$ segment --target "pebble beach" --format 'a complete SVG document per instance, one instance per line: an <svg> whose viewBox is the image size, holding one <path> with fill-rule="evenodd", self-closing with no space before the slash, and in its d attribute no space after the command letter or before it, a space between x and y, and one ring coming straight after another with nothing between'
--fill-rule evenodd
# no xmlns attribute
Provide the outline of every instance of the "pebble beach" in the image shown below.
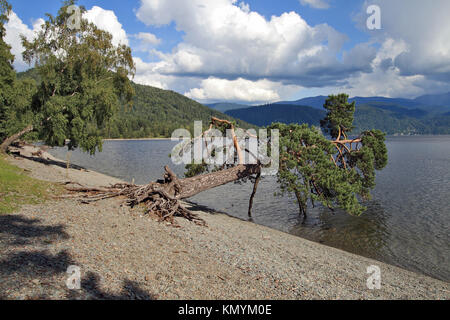
<svg viewBox="0 0 450 320"><path fill-rule="evenodd" d="M120 199L110 199L87 205L71 198L56 198L39 205L26 205L13 214L0 215L0 299L92 299L195 300L202 299L286 300L349 299L353 300L394 299L450 299L450 284L379 262L225 215L187 204L189 208L206 221L208 227L202 227L183 219L177 219L178 226L169 225L144 214L139 208L122 207ZM73 182L92 187L106 186L121 182L117 179L80 168L65 169L64 163L46 154L48 161L38 162L30 156L33 150L24 150L22 156L8 157L9 162L25 170L33 178L58 183ZM81 290L71 290L66 286L68 266L78 266L81 272ZM367 285L369 266L377 266L381 272L381 289L370 290Z"/></svg>

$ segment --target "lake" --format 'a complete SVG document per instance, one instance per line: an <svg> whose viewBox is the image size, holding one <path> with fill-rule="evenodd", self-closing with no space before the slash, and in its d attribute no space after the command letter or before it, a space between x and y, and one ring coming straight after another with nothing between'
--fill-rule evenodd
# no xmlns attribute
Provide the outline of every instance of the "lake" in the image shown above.
<svg viewBox="0 0 450 320"><path fill-rule="evenodd" d="M292 197L277 197L273 195L278 189L275 177L267 177L260 183L253 210L253 222L283 231L294 235L360 255L371 258L446 281L450 281L450 236L449 232L450 220L450 136L414 136L412 137L388 137L389 166L377 174L377 186L373 192L373 200L367 203L368 211L360 217L353 217L341 211L332 212L324 207L311 208L307 219L299 218L297 205ZM143 141L105 141L102 152L93 157L79 151L72 152L71 162L86 168L139 184L145 184L162 177L164 165L170 165L179 176L183 176L184 167L172 165L169 155L176 143L171 141ZM247 219L248 203L253 184L223 186L196 196L189 200L199 205L243 219ZM63 148L50 149L51 154L61 159L66 159L67 150Z"/></svg>

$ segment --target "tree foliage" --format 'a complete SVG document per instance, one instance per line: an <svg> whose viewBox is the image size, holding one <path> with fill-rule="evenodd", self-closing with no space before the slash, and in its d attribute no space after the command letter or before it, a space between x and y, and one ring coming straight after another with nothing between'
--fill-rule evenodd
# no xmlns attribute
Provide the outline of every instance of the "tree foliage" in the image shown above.
<svg viewBox="0 0 450 320"><path fill-rule="evenodd" d="M25 50L23 54L24 60L29 63L34 63L41 79L34 97L32 108L37 115L34 127L38 129L40 139L50 146L64 146L66 139L70 140L68 147L72 149L79 147L86 152L95 153L97 149L101 150L102 142L101 132L122 104L130 106L134 92L129 77L134 75L135 69L130 48L124 45L114 46L112 42L112 35L98 28L93 24L82 18L80 22L80 28L73 28L69 22L71 14L67 7L76 4L74 0L64 2L56 17L48 14L44 25L33 41L29 41L23 36L22 40ZM86 11L81 7L81 15Z"/></svg>
<svg viewBox="0 0 450 320"><path fill-rule="evenodd" d="M321 123L325 132L330 133L332 140L328 140L318 128L295 124L288 125L279 123L274 124L268 129L279 129L281 138L280 167L278 178L282 192L295 194L299 205L300 213L306 215L308 201L312 201L313 207L317 201L330 208L340 208L353 215L359 215L365 211L364 206L360 203L360 199L366 200L371 198L370 192L375 186L375 170L382 170L387 164L387 149L385 145L385 134L378 130L365 131L357 138L349 140L347 133L353 129L353 120L355 108L354 103L349 104L347 95L342 94L337 96L330 96L324 107L328 110L327 116Z"/></svg>
<svg viewBox="0 0 450 320"><path fill-rule="evenodd" d="M132 109L124 107L113 117L103 132L104 136L110 138L155 138L166 137L170 138L175 129L183 128L193 132L194 121L203 121L203 125L207 125L212 117L216 117L229 120L233 119L209 108L182 95L175 92L137 84L132 84L136 94L134 97ZM250 125L238 119L239 126L249 129Z"/></svg>
<svg viewBox="0 0 450 320"><path fill-rule="evenodd" d="M2 141L6 134L7 124L7 114L13 104L14 90L16 75L13 67L14 57L11 53L11 48L4 40L6 31L4 26L8 21L8 16L11 10L11 5L5 0L0 0L0 141Z"/></svg>
<svg viewBox="0 0 450 320"><path fill-rule="evenodd" d="M387 164L387 149L385 145L385 134L378 130L363 131L359 137L352 139L348 137L348 132L353 130L355 103L349 104L347 95L343 94L336 96L331 95L324 106L328 111L327 115L321 122L323 131L330 134L331 140L326 137L319 128L305 124L290 124L274 123L268 127L269 131L278 130L280 138L279 145L280 149L279 168L277 176L282 194L289 193L296 195L300 213L306 216L308 205L310 201L314 207L319 202L330 209L339 208L353 215L360 215L365 211L365 207L361 204L361 200L367 200L371 198L370 192L375 186L375 171L383 169ZM226 166L219 168L202 164L192 164L187 166L186 176L190 177L217 170L222 170L230 168L229 161ZM257 185L260 178L259 174L254 177L243 176L243 180L252 180ZM242 139L235 145L241 145L240 149L245 151L245 137L239 137ZM221 125L213 120L212 125L216 126ZM268 142L273 143L272 139L269 135ZM206 131L202 137L208 136ZM232 124L233 130L237 125Z"/></svg>

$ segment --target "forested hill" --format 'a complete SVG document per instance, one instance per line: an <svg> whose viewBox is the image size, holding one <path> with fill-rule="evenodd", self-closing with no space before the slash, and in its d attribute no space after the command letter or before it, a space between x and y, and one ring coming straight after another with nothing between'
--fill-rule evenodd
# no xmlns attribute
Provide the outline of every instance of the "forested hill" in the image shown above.
<svg viewBox="0 0 450 320"><path fill-rule="evenodd" d="M325 118L326 114L325 110L318 110L308 106L289 105L277 104L268 104L270 105L265 105L253 107L249 107L244 109L232 110L227 111L226 114L236 118L241 119L257 126L268 126L274 122L287 123L287 124L294 123L306 123L310 125L319 125L321 119Z"/></svg>
<svg viewBox="0 0 450 320"><path fill-rule="evenodd" d="M253 126L241 120L236 120L232 117L211 109L176 92L164 90L148 86L133 84L135 91L134 104L131 110L123 107L110 122L108 126L103 133L104 138L150 138L171 137L173 131L180 128L184 128L193 131L194 121L203 121L203 127L209 126L211 117L217 117L223 119L236 121L240 127L249 128ZM39 82L39 77L37 73L33 68L29 70L18 74L18 79L31 78Z"/></svg>
<svg viewBox="0 0 450 320"><path fill-rule="evenodd" d="M378 129L389 134L450 134L450 113L444 108L436 109L428 108L428 110L420 109L409 109L403 106L388 104L380 102L375 102L366 104L357 104L355 115L355 134L371 129ZM265 126L269 125L273 122L289 123L305 123L316 126L320 126L320 120L324 118L326 114L325 109L320 110L317 108L303 105L283 104L273 104L269 105L257 106L243 109L226 111L226 114L246 121L259 126Z"/></svg>
<svg viewBox="0 0 450 320"><path fill-rule="evenodd" d="M136 93L132 110L122 108L115 118L111 122L109 127L103 136L111 138L126 138L171 137L174 130L184 128L193 131L194 121L203 121L203 127L209 126L211 117L215 117L224 119L237 121L238 125L245 128L249 128L252 126L241 120L236 120L229 116L209 108L182 95L175 92L160 89L148 86L133 84Z"/></svg>

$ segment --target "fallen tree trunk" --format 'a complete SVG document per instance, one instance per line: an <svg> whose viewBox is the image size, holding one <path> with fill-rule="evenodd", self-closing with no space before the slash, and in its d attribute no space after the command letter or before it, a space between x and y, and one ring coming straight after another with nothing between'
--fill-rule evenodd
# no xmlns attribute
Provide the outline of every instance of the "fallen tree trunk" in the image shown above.
<svg viewBox="0 0 450 320"><path fill-rule="evenodd" d="M229 169L215 172L181 180L179 180L181 191L177 198L182 199L186 199L208 190L255 175L261 172L260 165L239 165Z"/></svg>
<svg viewBox="0 0 450 320"><path fill-rule="evenodd" d="M162 220L167 220L174 223L174 217L180 216L201 225L205 225L204 221L196 215L184 208L180 201L186 199L190 198L198 194L214 188L244 179L256 175L256 184L251 199L249 212L250 212L256 190L261 174L261 164L245 165L242 151L235 133L234 125L228 121L212 118L210 130L215 126L223 126L227 129L231 129L234 147L239 160L239 164L231 168L222 170L185 179L179 179L169 167L165 167L165 174L163 180L151 183L145 186L127 185L116 185L109 188L86 188L82 186L79 188L70 188L69 191L76 192L82 192L87 194L83 199L84 204L105 199L122 196L127 197L126 203L132 207L143 204L146 208L146 213L151 213L155 214ZM204 137L205 133L201 135Z"/></svg>
<svg viewBox="0 0 450 320"><path fill-rule="evenodd" d="M166 174L164 176L164 180L153 182L145 186L140 186L124 184L120 184L109 187L97 188L87 188L82 186L78 188L67 188L68 191L86 194L82 198L83 203L89 203L121 196L126 197L126 204L132 207L143 204L146 208L146 213L151 213L156 215L162 220L174 223L174 217L183 217L200 225L205 225L204 221L196 215L185 208L180 201L194 196L202 192L255 175L259 176L261 171L260 165L239 165L229 169L184 179L180 179L167 167L165 167Z"/></svg>
<svg viewBox="0 0 450 320"><path fill-rule="evenodd" d="M4 140L4 141L0 146L0 152L2 153L6 153L8 149L9 146L13 143L18 140L24 135L34 130L34 129L33 125L30 125L20 132Z"/></svg>

